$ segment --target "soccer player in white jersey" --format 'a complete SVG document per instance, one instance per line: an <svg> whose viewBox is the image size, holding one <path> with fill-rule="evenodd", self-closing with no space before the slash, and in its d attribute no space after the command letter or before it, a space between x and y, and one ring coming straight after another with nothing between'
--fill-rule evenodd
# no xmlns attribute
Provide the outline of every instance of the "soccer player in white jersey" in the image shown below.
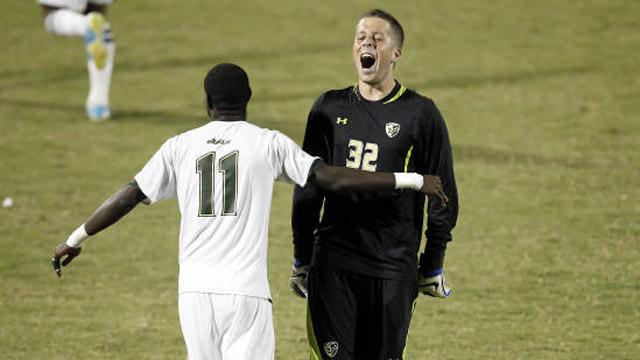
<svg viewBox="0 0 640 360"><path fill-rule="evenodd" d="M204 82L208 114L212 121L203 126L168 139L131 182L105 202L92 216L55 249L52 263L57 275L61 277L61 269L80 253L82 241L114 223L140 203L152 203L177 196L181 217L179 244L179 315L189 359L217 359L254 360L273 359L275 344L269 286L267 276L267 236L273 184L277 179L303 186L310 181L328 191L371 191L404 188L418 190L447 201L438 177L403 173L399 174L362 172L354 169L331 167L302 151L300 147L280 132L261 128L246 122L246 106L251 95L247 74L234 64L218 64L207 75Z"/></svg>
<svg viewBox="0 0 640 360"><path fill-rule="evenodd" d="M112 3L112 0L37 0L43 11L45 31L58 36L75 36L84 38L87 57L87 65L89 76L89 91L86 101L86 113L90 120L98 121L110 118L111 114L109 103L109 94L115 51L115 44L106 15L107 6Z"/></svg>

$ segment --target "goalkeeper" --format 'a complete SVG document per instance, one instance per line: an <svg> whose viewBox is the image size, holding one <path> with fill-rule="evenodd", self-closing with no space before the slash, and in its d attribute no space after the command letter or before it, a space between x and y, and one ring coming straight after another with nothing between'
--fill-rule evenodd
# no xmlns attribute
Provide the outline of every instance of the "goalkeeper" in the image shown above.
<svg viewBox="0 0 640 360"><path fill-rule="evenodd" d="M401 57L404 35L401 25L392 15L377 9L365 12L358 20L352 52L358 78L357 84L343 89L329 91L320 96L309 113L303 146L304 150L330 164L375 172L406 171L439 176L450 202L444 207L436 197L431 197L426 205L428 215L425 250L418 259L425 206L425 195L404 191L385 191L374 194L329 194L311 186L295 189L292 218L295 258L291 284L297 294L308 297L309 343L314 359L350 360L355 359L380 360L402 359L414 303L419 290L428 295L447 298L451 293L444 281L444 256L458 213L457 193L450 142L445 121L433 101L403 86L395 79L394 71ZM325 209L319 221L321 207Z"/></svg>

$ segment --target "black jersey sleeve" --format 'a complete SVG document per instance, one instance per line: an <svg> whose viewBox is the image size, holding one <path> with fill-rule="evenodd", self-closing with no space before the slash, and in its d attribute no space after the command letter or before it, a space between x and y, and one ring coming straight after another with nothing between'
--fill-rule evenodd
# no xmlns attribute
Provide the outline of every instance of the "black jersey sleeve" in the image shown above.
<svg viewBox="0 0 640 360"><path fill-rule="evenodd" d="M320 213L324 198L322 191L314 182L308 182L305 187L295 186L293 195L292 216L291 220L294 249L294 256L297 261L305 264L310 262L313 250L314 232L317 228L319 223ZM306 152L314 156L318 156L328 163L330 162L330 151L328 147L327 137L328 135L326 117L322 111L323 95L317 99L308 116L304 139L302 148Z"/></svg>
<svg viewBox="0 0 640 360"><path fill-rule="evenodd" d="M441 114L433 102L429 101L425 116L428 120L424 129L424 139L426 143L424 156L426 173L440 176L446 194L449 198L449 202L446 207L441 207L438 199L430 199L427 208L428 215L427 228L425 234L427 240L424 253L420 256L420 269L425 272L443 267L444 257L447 244L452 238L452 231L456 224L458 212L458 195L454 173L452 152L447 127Z"/></svg>

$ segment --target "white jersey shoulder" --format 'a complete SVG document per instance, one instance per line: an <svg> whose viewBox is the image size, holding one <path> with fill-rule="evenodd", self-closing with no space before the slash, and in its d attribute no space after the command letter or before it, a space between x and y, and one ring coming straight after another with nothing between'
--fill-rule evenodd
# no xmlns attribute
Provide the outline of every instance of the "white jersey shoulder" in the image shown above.
<svg viewBox="0 0 640 360"><path fill-rule="evenodd" d="M317 159L302 151L298 145L280 132L262 128L243 121L227 122L213 121L204 126L181 134L166 141L136 177L139 186L152 203L163 199L177 197L181 213L180 248L180 292L192 291L246 295L270 298L267 278L267 236L273 184L274 180L282 180L304 186L312 164Z"/></svg>

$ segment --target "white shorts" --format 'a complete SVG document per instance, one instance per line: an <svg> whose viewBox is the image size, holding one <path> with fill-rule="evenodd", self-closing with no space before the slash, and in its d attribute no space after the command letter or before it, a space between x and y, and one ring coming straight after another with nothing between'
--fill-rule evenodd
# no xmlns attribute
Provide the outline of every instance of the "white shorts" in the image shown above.
<svg viewBox="0 0 640 360"><path fill-rule="evenodd" d="M272 317L272 303L266 299L236 295L232 295L192 292L179 293L179 313L181 326L188 354L188 360L274 360L275 341Z"/></svg>
<svg viewBox="0 0 640 360"><path fill-rule="evenodd" d="M88 4L103 5L108 5L112 3L112 0L38 0L38 4L43 5L60 8L65 8L76 12L83 13L85 10Z"/></svg>

